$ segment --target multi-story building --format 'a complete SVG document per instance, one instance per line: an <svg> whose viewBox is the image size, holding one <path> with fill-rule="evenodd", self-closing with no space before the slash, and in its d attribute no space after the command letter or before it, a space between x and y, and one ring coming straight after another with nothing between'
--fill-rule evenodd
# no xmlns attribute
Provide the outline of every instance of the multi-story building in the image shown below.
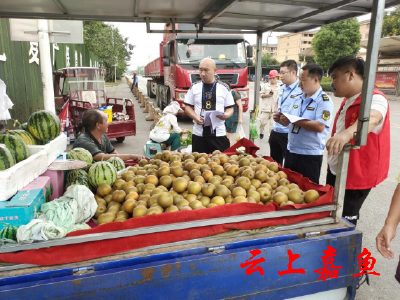
<svg viewBox="0 0 400 300"><path fill-rule="evenodd" d="M360 26L361 40L368 40L369 29L370 25L370 20L365 20L367 21L360 22Z"/></svg>
<svg viewBox="0 0 400 300"><path fill-rule="evenodd" d="M293 33L282 35L277 37L278 39L278 44L277 55L276 59L280 62L287 60L292 59L299 62L299 53L307 48L311 47L311 42L317 31L305 31L307 32Z"/></svg>
<svg viewBox="0 0 400 300"><path fill-rule="evenodd" d="M299 61L299 57L300 53L311 46L311 42L313 38L318 31L307 31L309 32L294 33L278 36L278 47L276 59L280 62L290 59L297 61ZM367 21L360 22L360 26L361 40L368 40L369 28L370 24L370 20L365 20ZM358 54L365 58L365 52L361 52Z"/></svg>
<svg viewBox="0 0 400 300"><path fill-rule="evenodd" d="M277 44L262 44L262 54L268 53L269 54L274 58L276 58L277 54ZM253 45L253 50L254 56L256 53L256 45Z"/></svg>

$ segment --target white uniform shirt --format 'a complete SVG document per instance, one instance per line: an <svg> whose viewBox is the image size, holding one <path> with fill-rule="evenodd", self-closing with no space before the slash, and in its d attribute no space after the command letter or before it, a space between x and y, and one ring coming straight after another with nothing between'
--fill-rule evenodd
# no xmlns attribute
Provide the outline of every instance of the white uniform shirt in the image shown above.
<svg viewBox="0 0 400 300"><path fill-rule="evenodd" d="M273 95L272 97L268 97L262 98L260 95L260 105L259 109L260 113L263 112L273 112L274 110L274 106L278 97L280 87L277 83L274 89L272 89L270 83L268 82L262 86L261 94L269 94L271 90L272 90L274 94Z"/></svg>
<svg viewBox="0 0 400 300"><path fill-rule="evenodd" d="M177 118L175 115L171 114L166 114L161 117L157 124L154 128L150 133L150 139L156 142L160 143L165 141L169 139L170 135L170 133L179 133L183 130L179 127L177 120Z"/></svg>
<svg viewBox="0 0 400 300"><path fill-rule="evenodd" d="M379 111L383 117L381 122L370 132L376 134L380 134L382 130L388 108L388 102L384 96L376 94L372 98L371 110L373 109ZM336 131L335 135L342 132L346 129L345 124L345 120L347 109L353 104L360 94L360 92L352 97L348 98L339 115L336 125ZM338 155L336 156L332 156L328 157L328 163L330 170L333 175L336 175L337 171L338 159Z"/></svg>
<svg viewBox="0 0 400 300"><path fill-rule="evenodd" d="M202 100L203 90L203 81L199 81L194 83L186 94L184 104L194 107L195 114L201 116L202 105L203 99ZM217 81L217 84L215 85L216 91L216 111L224 112L226 108L233 107L235 104L233 97L226 84ZM194 121L193 134L197 136L203 136L203 125L196 124ZM226 136L225 124L221 124L216 127L216 136Z"/></svg>

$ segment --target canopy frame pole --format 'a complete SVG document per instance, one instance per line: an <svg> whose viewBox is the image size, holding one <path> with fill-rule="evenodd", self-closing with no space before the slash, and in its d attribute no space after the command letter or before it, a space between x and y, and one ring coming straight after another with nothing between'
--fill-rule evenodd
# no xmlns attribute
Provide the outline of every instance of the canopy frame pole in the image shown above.
<svg viewBox="0 0 400 300"><path fill-rule="evenodd" d="M373 2L371 16L371 22L369 32L369 38L367 48L366 65L365 63L364 74L365 78L363 82L361 97L360 109L359 113L357 131L355 135L354 140L357 146L363 146L367 144L367 140L369 123L373 92L376 73L380 41L385 5L385 0L374 0Z"/></svg>
<svg viewBox="0 0 400 300"><path fill-rule="evenodd" d="M254 98L253 107L251 111L250 112L250 121L254 116L254 114L256 109L259 104L260 91L259 86L260 88L260 82L262 67L261 68L262 47L262 37L263 33L260 31L258 31L257 34L256 58L255 70L255 74L256 78L255 77L254 92ZM254 143L254 139L251 135L250 124L249 125L249 135L250 141Z"/></svg>

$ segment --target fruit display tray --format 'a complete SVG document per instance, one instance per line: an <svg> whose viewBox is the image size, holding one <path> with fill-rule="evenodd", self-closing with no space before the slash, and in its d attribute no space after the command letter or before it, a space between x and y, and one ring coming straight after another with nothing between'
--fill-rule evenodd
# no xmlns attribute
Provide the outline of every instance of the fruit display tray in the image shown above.
<svg viewBox="0 0 400 300"><path fill-rule="evenodd" d="M33 154L37 153L40 151L45 151L47 155L47 162L46 167L50 165L60 154L66 150L67 146L67 136L63 133L62 132L59 136L45 145L29 145L28 147L32 155Z"/></svg>
<svg viewBox="0 0 400 300"><path fill-rule="evenodd" d="M26 159L20 162L8 169L0 171L0 201L5 201L9 199L13 196L20 190L31 182L46 171L47 167L48 154L45 150L40 150L35 153L31 153L31 155Z"/></svg>

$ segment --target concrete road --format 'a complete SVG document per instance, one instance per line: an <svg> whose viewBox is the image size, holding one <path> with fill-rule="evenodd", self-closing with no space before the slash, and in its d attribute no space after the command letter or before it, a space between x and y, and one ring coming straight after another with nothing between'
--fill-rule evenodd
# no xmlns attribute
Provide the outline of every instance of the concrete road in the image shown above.
<svg viewBox="0 0 400 300"><path fill-rule="evenodd" d="M377 252L375 244L375 238L382 227L388 211L393 192L397 184L393 178L400 172L400 151L398 150L400 145L400 101L390 101L391 133L391 162L388 179L372 190L361 211L361 218L358 223L357 229L363 232L363 247L367 248L376 260L374 270L380 274L380 276L371 275L370 278L371 285L363 284L358 291L356 298L358 300L389 300L400 299L400 287L394 277L398 261L398 259L390 260L385 259ZM137 104L135 110L137 125L137 135L133 137L128 137L123 144L117 144L115 140L112 141L118 152L123 153L144 153L143 146L148 139L149 131L152 122L145 120L145 115ZM119 86L107 88L107 94L115 97L134 98L124 80ZM269 147L267 139L262 140L256 139L255 144L260 147L259 154L265 155L269 155ZM391 245L396 257L400 254L400 238L396 237ZM320 184L325 184L326 168L326 154L325 154L321 174ZM181 127L191 129L192 125L191 119L185 119L181 118L179 121ZM249 113L244 113L244 128L246 133L249 132ZM146 90L146 79L139 77L139 87L144 93ZM250 108L254 99L254 83L250 83ZM335 113L339 108L342 98L332 97L335 105ZM138 102L134 100L135 105Z"/></svg>

